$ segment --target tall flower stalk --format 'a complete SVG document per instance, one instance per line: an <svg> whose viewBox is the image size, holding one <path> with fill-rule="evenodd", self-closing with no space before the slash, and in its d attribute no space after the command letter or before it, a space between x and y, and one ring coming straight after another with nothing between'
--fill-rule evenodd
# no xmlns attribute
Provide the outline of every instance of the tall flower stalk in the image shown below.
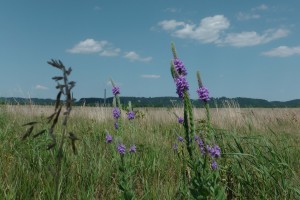
<svg viewBox="0 0 300 200"><path fill-rule="evenodd" d="M206 199L225 199L225 190L221 183L218 170L217 160L221 155L221 150L219 146L215 144L211 131L211 127L209 107L208 101L210 100L209 96L209 92L207 88L203 86L199 72L197 73L197 77L199 89L197 91L200 100L204 102L206 111L207 127L209 138L206 138L204 134L197 136L195 134L193 110L189 95L189 85L186 79L187 71L182 61L178 58L174 44L172 43L171 47L173 55L173 59L171 62L171 73L176 85L176 92L182 100L184 104L184 119L179 121L182 122L185 130L185 145L189 155L188 159L184 157L183 151L181 159L184 173L182 173L184 186L181 187L181 193L185 198ZM178 137L178 140L182 145L183 137ZM196 152L195 143L198 147L198 153ZM212 142L213 140L213 145L208 145Z"/></svg>

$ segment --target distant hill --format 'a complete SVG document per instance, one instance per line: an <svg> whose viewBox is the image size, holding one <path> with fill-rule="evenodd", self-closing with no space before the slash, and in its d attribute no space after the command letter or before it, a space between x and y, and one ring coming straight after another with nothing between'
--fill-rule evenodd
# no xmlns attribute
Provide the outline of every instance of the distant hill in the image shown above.
<svg viewBox="0 0 300 200"><path fill-rule="evenodd" d="M287 107L300 107L300 99L282 102L280 101L268 101L263 99L241 98L243 97L231 98L222 97L220 98L212 98L209 103L211 107L223 107L234 106L238 105L242 108L249 107L264 108ZM182 101L177 97L155 97L151 98L141 97L121 97L121 103L126 106L130 100L134 107L171 107L181 105ZM8 98L0 97L0 104L19 104L24 105L28 104L47 105L51 105L55 104L55 100L51 99L44 99L34 98L30 99L22 98L14 98L12 97ZM104 105L104 98L82 98L77 101L74 101L75 105L82 105L93 106ZM193 105L196 107L203 107L203 102L198 100L191 100ZM106 105L108 106L112 105L113 98L111 97L106 99Z"/></svg>

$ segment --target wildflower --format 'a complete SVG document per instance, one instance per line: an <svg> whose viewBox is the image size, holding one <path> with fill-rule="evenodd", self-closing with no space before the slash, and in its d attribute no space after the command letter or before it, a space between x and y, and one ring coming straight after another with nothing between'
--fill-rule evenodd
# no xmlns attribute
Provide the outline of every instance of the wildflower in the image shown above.
<svg viewBox="0 0 300 200"><path fill-rule="evenodd" d="M115 129L118 129L118 122L114 122L114 125Z"/></svg>
<svg viewBox="0 0 300 200"><path fill-rule="evenodd" d="M210 152L212 157L215 158L219 158L221 155L221 150L219 146L218 145L214 145L211 149L211 151Z"/></svg>
<svg viewBox="0 0 300 200"><path fill-rule="evenodd" d="M173 64L174 62L174 66L178 74L181 75L185 76L187 75L187 71L183 63L180 59L174 59Z"/></svg>
<svg viewBox="0 0 300 200"><path fill-rule="evenodd" d="M123 144L118 144L117 148L118 152L122 155L124 155L126 151L126 146Z"/></svg>
<svg viewBox="0 0 300 200"><path fill-rule="evenodd" d="M183 142L184 141L183 137L179 136L178 137L178 141Z"/></svg>
<svg viewBox="0 0 300 200"><path fill-rule="evenodd" d="M209 92L207 88L203 86L201 87L197 90L197 91L199 98L200 99L205 102L208 102L210 100L209 96Z"/></svg>
<svg viewBox="0 0 300 200"><path fill-rule="evenodd" d="M129 150L130 153L136 153L136 146L134 145L132 145Z"/></svg>
<svg viewBox="0 0 300 200"><path fill-rule="evenodd" d="M198 145L202 154L205 154L205 150L203 141L201 140L203 139L198 138ZM209 145L208 147L210 148Z"/></svg>
<svg viewBox="0 0 300 200"><path fill-rule="evenodd" d="M184 76L180 76L176 78L175 77L176 89L177 87L176 92L180 98L183 98L184 96L184 92L189 90L189 85Z"/></svg>
<svg viewBox="0 0 300 200"><path fill-rule="evenodd" d="M195 141L198 141L199 140L199 136L195 135L194 138Z"/></svg>
<svg viewBox="0 0 300 200"><path fill-rule="evenodd" d="M114 119L118 119L119 118L121 113L120 114L120 110L116 107L114 107L113 111L113 115Z"/></svg>
<svg viewBox="0 0 300 200"><path fill-rule="evenodd" d="M107 134L106 137L106 143L111 143L113 139L111 135L109 134Z"/></svg>
<svg viewBox="0 0 300 200"><path fill-rule="evenodd" d="M112 92L115 96L119 94L120 94L120 88L117 86L113 86L112 91Z"/></svg>
<svg viewBox="0 0 300 200"><path fill-rule="evenodd" d="M216 170L218 167L217 163L214 159L211 164L211 168L214 170Z"/></svg>
<svg viewBox="0 0 300 200"><path fill-rule="evenodd" d="M178 117L178 123L183 124L184 120L182 117Z"/></svg>
<svg viewBox="0 0 300 200"><path fill-rule="evenodd" d="M135 118L135 113L133 111L129 111L127 114L129 120L131 120Z"/></svg>

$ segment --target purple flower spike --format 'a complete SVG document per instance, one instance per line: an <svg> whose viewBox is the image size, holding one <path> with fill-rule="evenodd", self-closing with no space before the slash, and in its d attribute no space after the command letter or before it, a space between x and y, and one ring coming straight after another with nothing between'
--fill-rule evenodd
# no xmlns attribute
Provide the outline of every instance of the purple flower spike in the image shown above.
<svg viewBox="0 0 300 200"><path fill-rule="evenodd" d="M132 145L129 150L130 153L136 153L136 145Z"/></svg>
<svg viewBox="0 0 300 200"><path fill-rule="evenodd" d="M211 149L211 156L215 158L219 158L221 155L221 150L219 146L218 145L214 145Z"/></svg>
<svg viewBox="0 0 300 200"><path fill-rule="evenodd" d="M183 124L184 120L182 117L178 117L178 123Z"/></svg>
<svg viewBox="0 0 300 200"><path fill-rule="evenodd" d="M194 138L195 141L198 141L199 140L199 136L195 135Z"/></svg>
<svg viewBox="0 0 300 200"><path fill-rule="evenodd" d="M211 168L214 170L217 170L218 166L216 161L214 159L211 164Z"/></svg>
<svg viewBox="0 0 300 200"><path fill-rule="evenodd" d="M118 129L118 122L114 122L114 125L115 129Z"/></svg>
<svg viewBox="0 0 300 200"><path fill-rule="evenodd" d="M177 93L179 97L183 99L184 95L184 92L189 90L189 85L184 76L180 76L176 78L175 77L176 89L176 93Z"/></svg>
<svg viewBox="0 0 300 200"><path fill-rule="evenodd" d="M199 98L200 99L205 102L208 102L210 100L209 96L209 92L207 88L203 86L201 87L197 90L197 91Z"/></svg>
<svg viewBox="0 0 300 200"><path fill-rule="evenodd" d="M113 139L111 135L109 134L107 134L106 137L106 143L111 143Z"/></svg>
<svg viewBox="0 0 300 200"><path fill-rule="evenodd" d="M116 107L114 107L113 110L113 115L114 119L118 119L119 118L121 113L120 114L120 110Z"/></svg>
<svg viewBox="0 0 300 200"><path fill-rule="evenodd" d="M174 59L174 66L178 74L181 75L185 76L187 75L187 71L183 63L180 59Z"/></svg>
<svg viewBox="0 0 300 200"><path fill-rule="evenodd" d="M122 144L118 144L117 148L118 152L122 155L124 155L126 151L126 146Z"/></svg>
<svg viewBox="0 0 300 200"><path fill-rule="evenodd" d="M133 120L135 117L135 113L133 111L129 111L127 114L129 120Z"/></svg>
<svg viewBox="0 0 300 200"><path fill-rule="evenodd" d="M179 136L178 137L178 141L183 142L184 141L183 137Z"/></svg>
<svg viewBox="0 0 300 200"><path fill-rule="evenodd" d="M198 145L202 154L204 155L205 153L205 149L203 141L199 138L198 139ZM208 145L207 148L209 147L210 148Z"/></svg>
<svg viewBox="0 0 300 200"><path fill-rule="evenodd" d="M112 92L115 96L119 94L120 94L120 88L117 86L113 86L112 91Z"/></svg>

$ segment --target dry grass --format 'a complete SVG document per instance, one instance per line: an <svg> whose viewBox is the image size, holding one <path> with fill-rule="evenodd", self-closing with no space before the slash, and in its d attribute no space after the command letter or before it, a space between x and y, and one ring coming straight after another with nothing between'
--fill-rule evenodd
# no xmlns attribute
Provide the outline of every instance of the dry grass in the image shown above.
<svg viewBox="0 0 300 200"><path fill-rule="evenodd" d="M246 130L263 132L273 130L273 131L296 134L300 136L300 108L240 108L237 106L228 105L233 107L221 108L211 108L211 114L212 122L216 127L232 130ZM135 111L142 111L145 115L143 121L146 125L150 122L161 123L172 123L176 118L174 113L178 114L182 113L182 108L174 108L170 109L166 108L136 108ZM83 106L79 107L74 107L71 116L79 116L86 119L91 119L97 122L106 122L112 120L112 108L108 107L90 107ZM53 112L53 107L49 106L29 105L24 106L22 105L6 105L4 108L7 112L13 115L26 116L27 119L32 117L41 116L48 116ZM194 109L194 115L196 120L205 119L205 109ZM123 117L125 117L125 111L122 111Z"/></svg>

